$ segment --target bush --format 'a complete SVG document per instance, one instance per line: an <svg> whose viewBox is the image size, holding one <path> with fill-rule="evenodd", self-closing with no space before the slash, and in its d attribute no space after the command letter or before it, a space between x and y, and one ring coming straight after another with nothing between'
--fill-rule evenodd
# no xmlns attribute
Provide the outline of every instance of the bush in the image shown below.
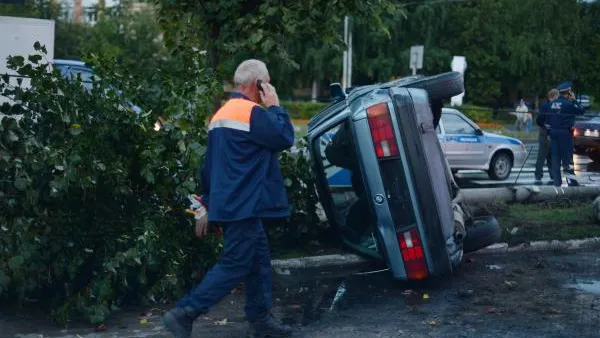
<svg viewBox="0 0 600 338"><path fill-rule="evenodd" d="M282 101L281 105L288 110L291 118L298 119L309 119L311 118L326 107L328 103L317 102L299 101Z"/></svg>
<svg viewBox="0 0 600 338"><path fill-rule="evenodd" d="M492 109L488 108L471 105L464 105L458 108L460 111L472 120L477 123L486 122L493 122L493 114Z"/></svg>
<svg viewBox="0 0 600 338"><path fill-rule="evenodd" d="M77 79L71 83L56 73L49 73L41 56L30 56L28 61L18 55L10 59L8 67L31 80L31 88L10 85L7 76L1 77L0 94L14 100L1 106L1 112L7 115L0 123L0 249L0 303L19 302L34 299L52 308L55 318L65 320L72 314L82 315L94 324L103 321L110 312L125 303L159 301L172 298L188 288L195 270L212 264L220 250L220 242L212 237L200 243L192 235L192 220L184 214L185 196L197 189L193 173L201 163L205 133L206 104L211 96L212 81L197 64L186 65L189 78L180 79L168 69L156 69L155 76L162 88L161 92L143 91L139 84L110 64L101 81L95 81L89 93ZM138 115L122 94L135 91L138 98L154 96L147 111ZM152 128L159 115L166 121L158 132ZM36 50L45 50L37 44Z"/></svg>
<svg viewBox="0 0 600 338"><path fill-rule="evenodd" d="M304 247L312 242L322 240L325 233L328 229L328 224L321 223L317 215L317 206L318 198L315 183L315 176L310 163L306 138L301 138L296 144L297 153L283 152L280 156L280 162L289 198L292 203L291 208L291 217L286 220L274 220L266 223L273 251L282 251Z"/></svg>
<svg viewBox="0 0 600 338"><path fill-rule="evenodd" d="M126 304L143 304L165 301L178 297L216 261L222 246L220 238L210 236L200 241L193 236L193 221L184 212L187 202L185 197L199 188L194 175L200 166L206 138L206 119L211 103L219 88L201 65L201 57L193 54L184 55L149 74L130 74L117 64L96 58L91 59L101 80L94 80L91 91L86 91L79 78L71 82L56 73L49 73L45 62L38 56L10 58L9 68L31 79L31 88L12 86L5 75L0 82L0 94L14 100L1 106L0 112L6 115L0 125L0 304L19 303L35 300L51 308L54 318L63 322L74 316L81 316L93 323L100 323L114 310ZM308 243L325 229L316 216L316 193L308 158L283 151L281 155L282 168L292 204L292 218L270 222L267 230L276 248L294 248ZM127 97L146 109L138 115ZM155 121L163 121L160 129L155 131ZM300 139L298 149L305 149L305 144Z"/></svg>

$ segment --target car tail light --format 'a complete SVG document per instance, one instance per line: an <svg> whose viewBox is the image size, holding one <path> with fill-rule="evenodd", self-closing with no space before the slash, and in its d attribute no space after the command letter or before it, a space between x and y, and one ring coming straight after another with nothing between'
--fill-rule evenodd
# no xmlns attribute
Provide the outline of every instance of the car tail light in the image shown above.
<svg viewBox="0 0 600 338"><path fill-rule="evenodd" d="M574 137L579 135L580 131L579 133L578 129L574 128L573 131L573 135Z"/></svg>
<svg viewBox="0 0 600 338"><path fill-rule="evenodd" d="M429 274L427 264L425 259L423 247L418 233L417 229L412 229L405 232L397 233L397 238L400 245L403 262L409 279L414 280L425 279Z"/></svg>
<svg viewBox="0 0 600 338"><path fill-rule="evenodd" d="M373 143L377 157L382 158L398 156L399 152L396 140L395 138L389 110L387 103L380 103L367 108L367 115Z"/></svg>

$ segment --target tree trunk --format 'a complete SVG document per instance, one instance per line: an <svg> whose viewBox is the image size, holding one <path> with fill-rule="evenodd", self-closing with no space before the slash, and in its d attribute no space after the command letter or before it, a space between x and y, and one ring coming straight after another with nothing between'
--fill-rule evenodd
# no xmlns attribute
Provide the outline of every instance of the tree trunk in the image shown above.
<svg viewBox="0 0 600 338"><path fill-rule="evenodd" d="M318 84L316 80L313 80L312 87L312 93L311 98L312 102L317 102L318 90Z"/></svg>

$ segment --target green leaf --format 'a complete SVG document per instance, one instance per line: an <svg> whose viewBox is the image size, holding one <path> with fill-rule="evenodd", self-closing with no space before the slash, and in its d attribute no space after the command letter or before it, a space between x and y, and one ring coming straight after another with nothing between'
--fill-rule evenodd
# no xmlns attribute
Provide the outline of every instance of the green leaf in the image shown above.
<svg viewBox="0 0 600 338"><path fill-rule="evenodd" d="M3 74L2 77L2 81L7 84L9 83L10 77L8 74Z"/></svg>
<svg viewBox="0 0 600 338"><path fill-rule="evenodd" d="M26 179L22 178L18 178L20 179L16 179L14 185L17 190L21 191L25 191L28 187L30 183L30 181Z"/></svg>
<svg viewBox="0 0 600 338"><path fill-rule="evenodd" d="M24 263L24 257L20 255L16 255L18 256L15 256L10 259L8 264L10 269L12 270L16 270L20 268Z"/></svg>
<svg viewBox="0 0 600 338"><path fill-rule="evenodd" d="M8 142L16 142L20 139L19 138L12 130L9 130L7 134L7 138Z"/></svg>
<svg viewBox="0 0 600 338"><path fill-rule="evenodd" d="M37 54L33 54L35 55L30 55L28 58L28 60L34 64L38 64L42 59L42 56Z"/></svg>
<svg viewBox="0 0 600 338"><path fill-rule="evenodd" d="M17 67L23 67L24 63L25 60L23 56L13 56L11 59L12 63Z"/></svg>
<svg viewBox="0 0 600 338"><path fill-rule="evenodd" d="M36 51L40 51L41 47L41 45L39 41L36 41L34 44L34 48Z"/></svg>

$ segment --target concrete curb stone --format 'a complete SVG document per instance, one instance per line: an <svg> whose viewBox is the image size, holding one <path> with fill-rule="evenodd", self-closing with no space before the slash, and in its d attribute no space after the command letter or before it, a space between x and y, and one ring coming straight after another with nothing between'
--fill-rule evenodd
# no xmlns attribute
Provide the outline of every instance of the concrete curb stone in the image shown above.
<svg viewBox="0 0 600 338"><path fill-rule="evenodd" d="M276 274L282 276L287 276L291 274L291 270L297 270L319 268L333 267L340 268L346 266L351 266L364 264L371 261L361 256L351 253L345 254L339 254L316 256L311 256L296 258L272 260L272 266ZM532 241L528 243L523 243L512 247L505 243L497 243L472 253L469 255L526 252L564 250L578 250L596 247L600 247L600 237L560 241L559 240L543 241Z"/></svg>

